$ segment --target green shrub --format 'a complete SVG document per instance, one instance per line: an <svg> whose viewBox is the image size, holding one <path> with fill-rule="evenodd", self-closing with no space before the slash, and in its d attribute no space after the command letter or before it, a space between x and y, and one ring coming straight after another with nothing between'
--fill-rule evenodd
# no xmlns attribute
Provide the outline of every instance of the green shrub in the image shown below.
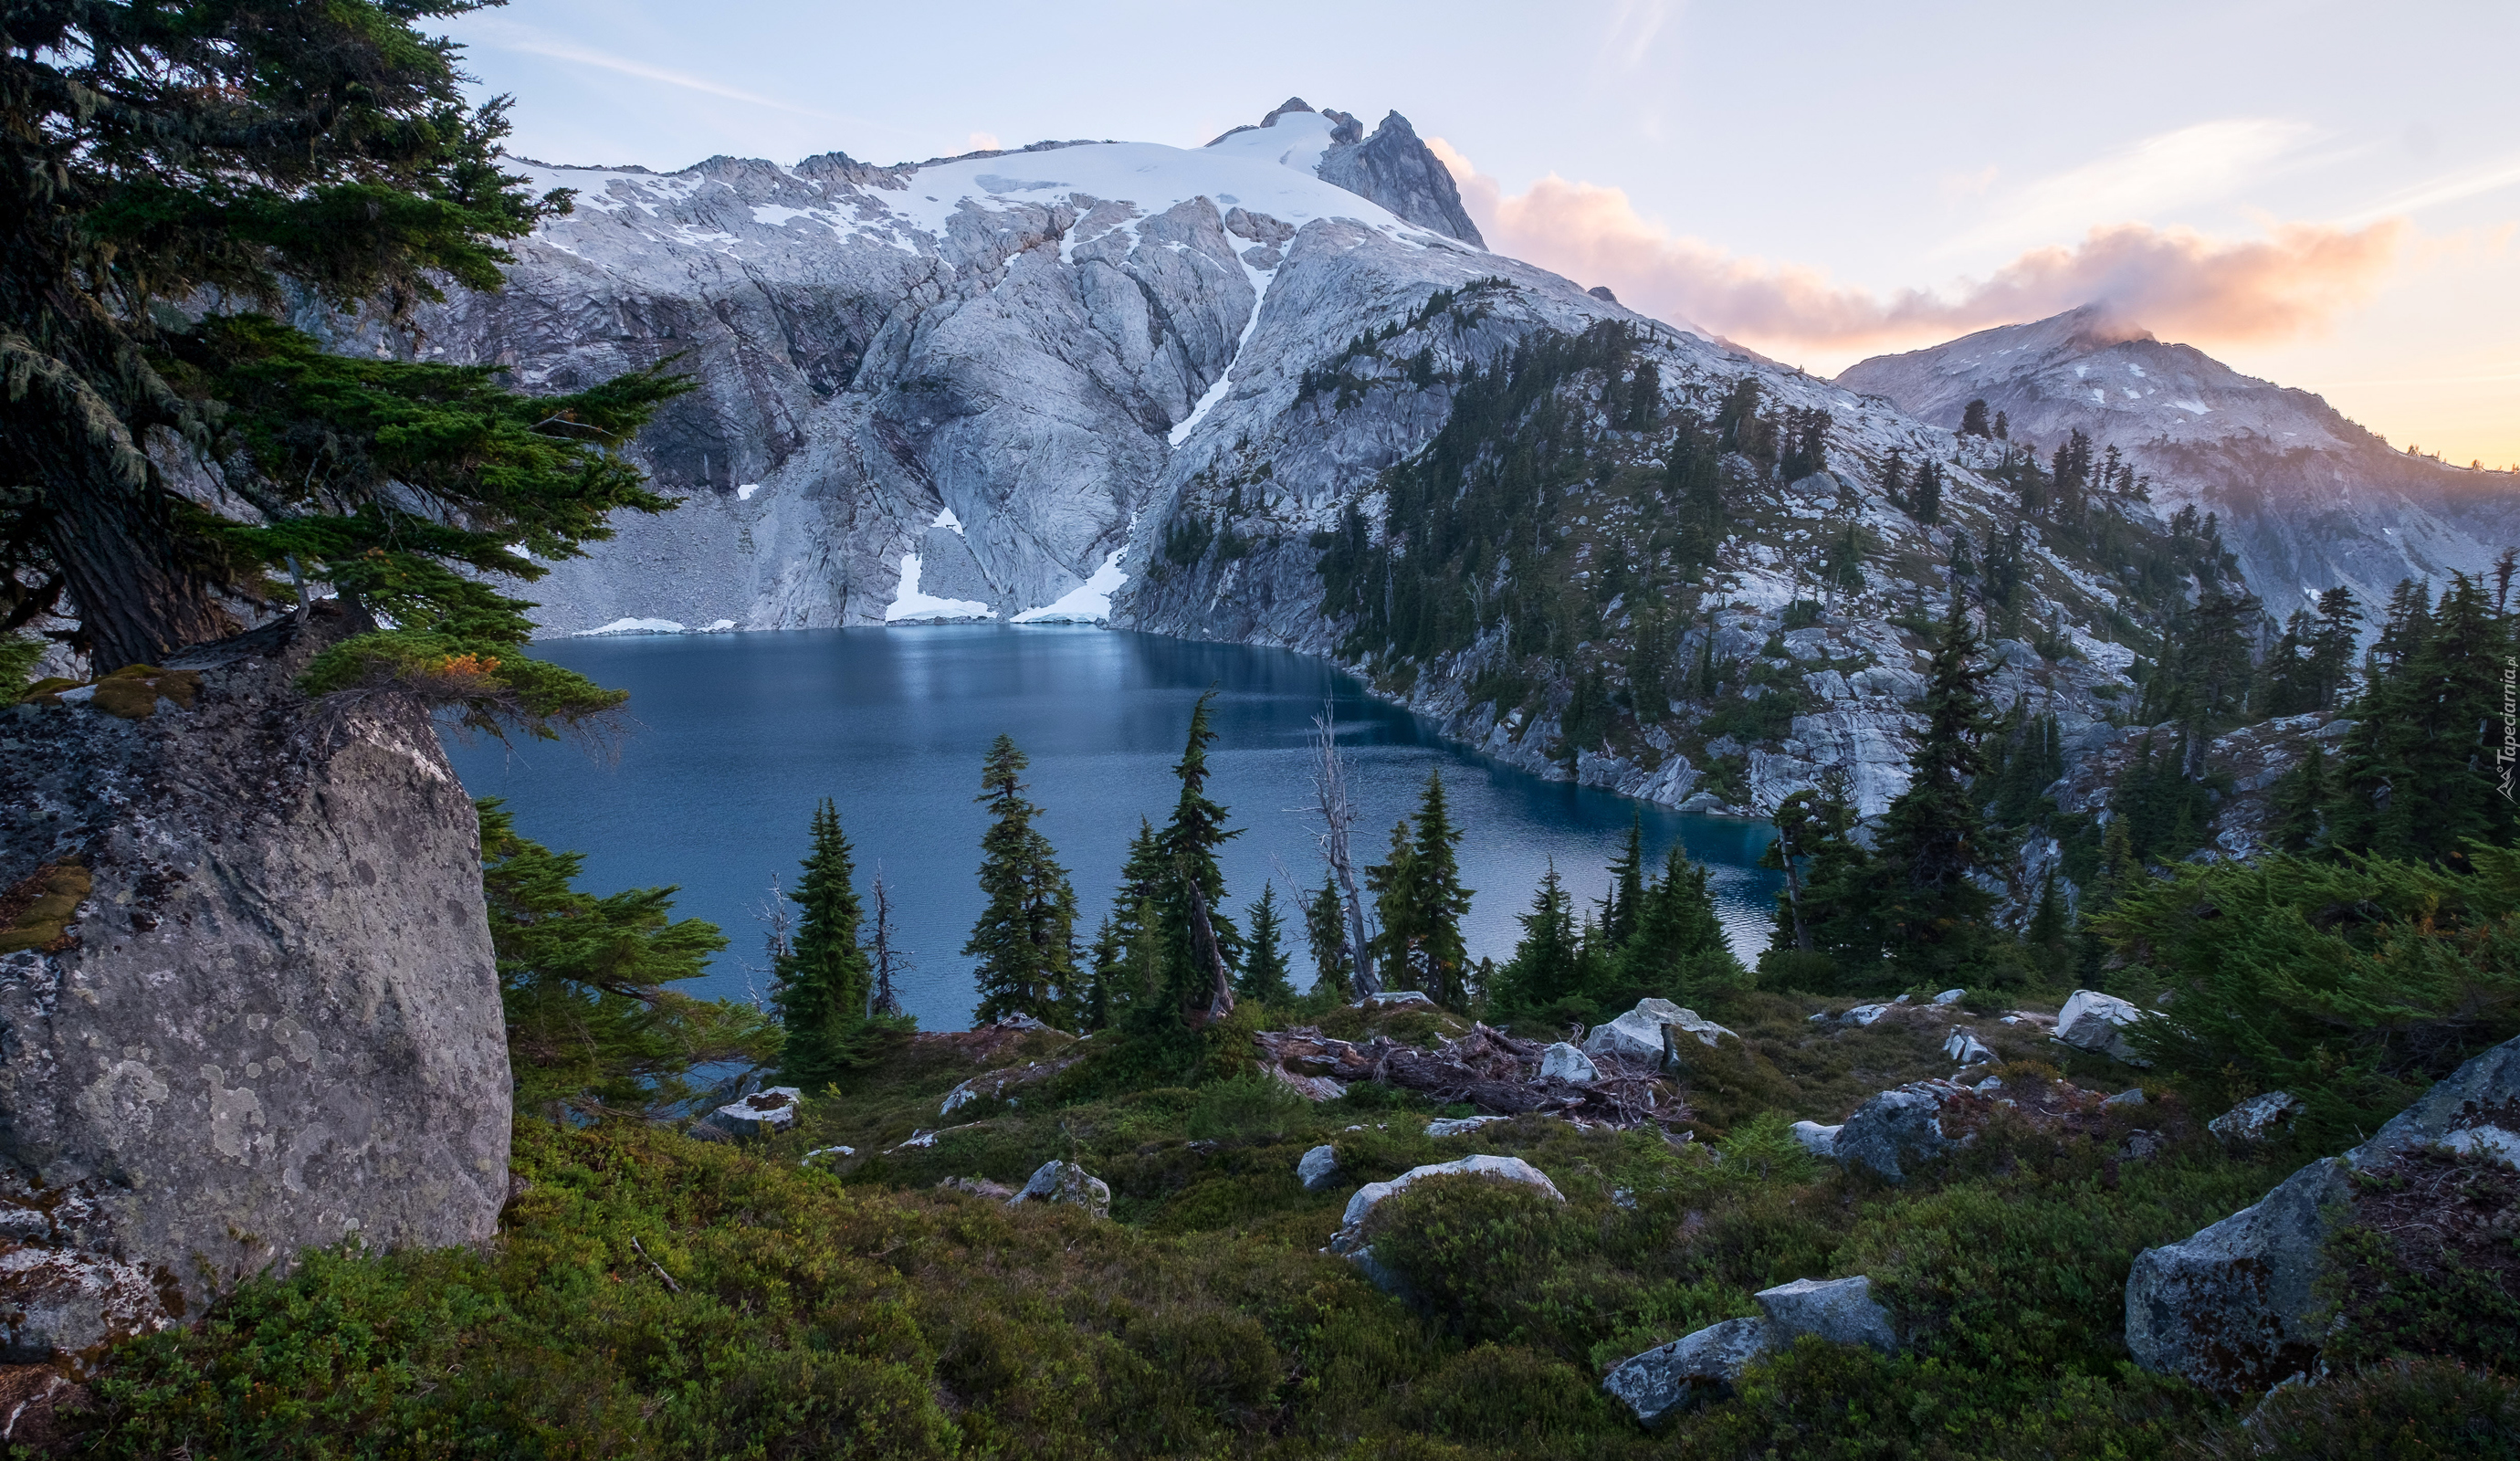
<svg viewBox="0 0 2520 1461"><path fill-rule="evenodd" d="M1243 1139L1260 1135L1279 1136L1305 1127L1311 1115L1311 1103L1282 1081L1264 1074L1244 1073L1203 1086L1187 1118L1187 1132L1192 1139Z"/></svg>
<svg viewBox="0 0 2520 1461"><path fill-rule="evenodd" d="M1480 1345L1454 1358L1418 1385L1398 1409L1397 1420L1407 1428L1452 1440L1490 1445L1546 1448L1546 1443L1566 1432L1615 1429L1621 1419L1590 1376L1571 1365L1525 1349Z"/></svg>
<svg viewBox="0 0 2520 1461"><path fill-rule="evenodd" d="M2314 1385L2277 1390L2245 1423L2228 1426L2196 1449L2199 1456L2269 1461L2431 1461L2435 1458L2520 1458L2520 1381L2448 1360L2409 1358L2327 1377Z"/></svg>

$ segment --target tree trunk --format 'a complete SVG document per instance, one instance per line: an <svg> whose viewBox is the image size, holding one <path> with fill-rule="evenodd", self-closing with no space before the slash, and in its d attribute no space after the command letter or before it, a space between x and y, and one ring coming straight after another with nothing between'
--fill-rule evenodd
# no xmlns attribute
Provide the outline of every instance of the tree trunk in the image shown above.
<svg viewBox="0 0 2520 1461"><path fill-rule="evenodd" d="M89 472L87 480L66 489L56 485L48 489L45 545L60 566L95 673L101 674L133 663L159 663L177 650L234 635L242 627L211 598L206 581L179 561L172 515L150 488L132 490Z"/></svg>

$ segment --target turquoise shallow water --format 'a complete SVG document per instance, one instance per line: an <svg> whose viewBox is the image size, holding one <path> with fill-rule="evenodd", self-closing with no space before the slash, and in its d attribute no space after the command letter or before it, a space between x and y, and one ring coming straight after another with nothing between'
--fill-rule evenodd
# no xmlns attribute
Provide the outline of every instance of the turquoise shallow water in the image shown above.
<svg viewBox="0 0 2520 1461"><path fill-rule="evenodd" d="M1080 937L1091 937L1140 817L1164 818L1191 708L1202 689L1216 687L1212 791L1245 831L1224 858L1236 914L1274 878L1284 905L1319 884L1306 746L1311 718L1330 703L1353 759L1361 852L1378 860L1393 821L1411 809L1430 765L1443 767L1474 902L1464 930L1472 956L1509 954L1537 881L1552 859L1580 897L1598 898L1630 817L1642 810L1648 854L1657 861L1675 839L1705 863L1735 947L1748 957L1764 944L1777 880L1754 865L1771 833L1764 825L1694 816L1530 776L1441 740L1424 720L1370 697L1352 677L1295 653L1076 627L928 626L563 641L537 652L630 693L634 726L609 761L562 745L452 744L448 750L473 795L505 797L524 836L586 855L584 887L600 892L654 884L680 884L679 912L716 921L734 941L695 992L742 996L763 932L753 916L774 875L791 880L815 801L831 796L857 849L861 885L878 862L896 889L901 929L917 962L903 995L925 1028L962 1027L972 1000L963 942L981 903L975 877L984 813L972 800L983 752L1003 730L1031 756L1031 793L1081 898ZM1299 984L1311 977L1298 927L1288 931Z"/></svg>

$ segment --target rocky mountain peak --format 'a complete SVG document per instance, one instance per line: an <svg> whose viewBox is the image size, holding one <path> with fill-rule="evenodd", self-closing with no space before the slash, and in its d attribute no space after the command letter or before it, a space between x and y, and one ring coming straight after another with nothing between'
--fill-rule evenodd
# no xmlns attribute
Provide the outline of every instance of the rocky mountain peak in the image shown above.
<svg viewBox="0 0 2520 1461"><path fill-rule="evenodd" d="M1243 133L1285 126L1306 129L1321 138L1322 147L1311 168L1315 176L1377 204L1400 218L1483 249L1485 241L1461 205L1458 188L1449 171L1418 136L1409 120L1396 111L1389 112L1369 137L1357 116L1334 109L1316 109L1299 97L1290 97L1255 124L1235 127L1206 144L1212 149ZM1282 160L1294 166L1302 160L1300 149L1289 147Z"/></svg>

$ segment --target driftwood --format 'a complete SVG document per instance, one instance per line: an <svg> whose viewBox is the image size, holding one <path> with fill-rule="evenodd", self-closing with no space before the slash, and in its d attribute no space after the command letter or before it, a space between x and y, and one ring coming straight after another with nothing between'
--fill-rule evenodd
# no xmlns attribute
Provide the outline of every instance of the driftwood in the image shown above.
<svg viewBox="0 0 2520 1461"><path fill-rule="evenodd" d="M1481 1024L1460 1039L1443 1040L1432 1050L1403 1044L1380 1034L1361 1044L1328 1037L1315 1027L1260 1032L1253 1038L1262 1061L1274 1076L1313 1100L1332 1099L1357 1081L1377 1081L1415 1091L1442 1103L1468 1103L1485 1115L1511 1116L1540 1112L1589 1123L1625 1127L1687 1119L1688 1109L1649 1072L1630 1070L1612 1055L1594 1056L1600 1078L1583 1085L1537 1074L1546 1045L1506 1034Z"/></svg>

